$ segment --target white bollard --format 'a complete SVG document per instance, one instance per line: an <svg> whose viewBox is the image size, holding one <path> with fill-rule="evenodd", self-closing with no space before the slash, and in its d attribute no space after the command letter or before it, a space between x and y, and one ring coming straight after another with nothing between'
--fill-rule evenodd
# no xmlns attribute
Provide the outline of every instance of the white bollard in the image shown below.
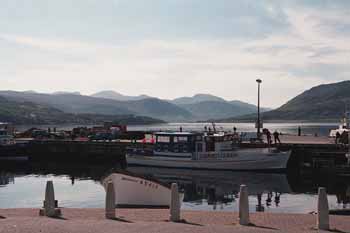
<svg viewBox="0 0 350 233"><path fill-rule="evenodd" d="M108 219L112 219L116 218L115 209L115 191L114 186L112 182L109 182L107 186L106 196L105 205L105 217Z"/></svg>
<svg viewBox="0 0 350 233"><path fill-rule="evenodd" d="M175 222L179 222L180 220L180 199L179 195L178 186L176 183L173 183L171 186L171 195L170 212L170 221Z"/></svg>
<svg viewBox="0 0 350 233"><path fill-rule="evenodd" d="M51 181L47 181L45 193L44 208L40 210L39 215L43 216L52 217L57 217L61 216L61 212L60 209L56 208L56 204L54 190L53 182Z"/></svg>
<svg viewBox="0 0 350 233"><path fill-rule="evenodd" d="M45 210L46 216L51 217L55 217L55 200L54 189L53 182L51 181L47 181L46 187L45 198L45 204L44 208Z"/></svg>
<svg viewBox="0 0 350 233"><path fill-rule="evenodd" d="M239 206L239 224L242 225L248 225L250 224L249 215L249 210L248 193L248 189L246 185L241 185L240 187Z"/></svg>
<svg viewBox="0 0 350 233"><path fill-rule="evenodd" d="M327 196L326 189L322 187L321 186L318 190L318 198L317 225L318 229L323 230L329 230L329 209Z"/></svg>

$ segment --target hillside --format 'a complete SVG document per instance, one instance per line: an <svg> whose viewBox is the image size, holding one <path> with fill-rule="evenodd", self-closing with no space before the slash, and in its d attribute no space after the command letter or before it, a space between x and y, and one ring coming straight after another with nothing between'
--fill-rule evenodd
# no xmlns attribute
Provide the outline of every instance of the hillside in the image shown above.
<svg viewBox="0 0 350 233"><path fill-rule="evenodd" d="M171 102L178 105L192 104L209 101L223 102L227 102L223 98L208 94L197 94L191 97L180 97L170 101Z"/></svg>
<svg viewBox="0 0 350 233"><path fill-rule="evenodd" d="M249 105L246 106L242 104L238 104L234 103L219 101L205 101L201 102L192 104L188 104L178 105L192 113L196 119L201 120L224 118L228 116L238 116L251 113L256 112L256 106L252 107Z"/></svg>
<svg viewBox="0 0 350 233"><path fill-rule="evenodd" d="M338 121L343 116L345 109L350 109L350 81L344 81L342 82L322 85L314 87L306 91L292 99L278 109L266 112L262 116L265 121L292 121L296 120L305 121ZM218 121L226 121L239 120L250 121L255 120L256 116L254 115L246 115L246 116L223 119Z"/></svg>
<svg viewBox="0 0 350 233"><path fill-rule="evenodd" d="M166 121L186 121L194 119L192 115L189 111L171 103L155 98L147 98L149 99L144 99L136 101L127 101L123 102L123 106L134 112L138 112L142 115L149 116L162 119Z"/></svg>
<svg viewBox="0 0 350 233"><path fill-rule="evenodd" d="M68 115L61 111L57 109L25 101L21 102L10 101L3 97L0 97L0 122L11 122L17 124L37 124L64 123L68 121L74 121L76 120L73 115L68 114Z"/></svg>
<svg viewBox="0 0 350 233"><path fill-rule="evenodd" d="M0 96L0 122L10 122L16 124L99 124L105 121L109 121L118 122L122 124L145 124L164 123L160 120L148 117L128 115L117 115L119 116L112 115L90 114L75 114L65 113L61 110L43 105L33 103L26 101L12 101Z"/></svg>
<svg viewBox="0 0 350 233"><path fill-rule="evenodd" d="M114 91L110 90L105 90L107 91L101 91L91 95L89 96L99 98L111 99L121 101L139 100L150 98L152 98L152 97L145 95L134 96L130 96L124 95Z"/></svg>

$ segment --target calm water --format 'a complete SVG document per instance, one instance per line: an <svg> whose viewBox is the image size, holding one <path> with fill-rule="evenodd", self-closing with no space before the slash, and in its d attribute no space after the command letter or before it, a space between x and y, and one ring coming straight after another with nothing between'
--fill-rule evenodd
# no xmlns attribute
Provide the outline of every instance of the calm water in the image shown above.
<svg viewBox="0 0 350 233"><path fill-rule="evenodd" d="M185 194L182 209L201 210L217 210L230 211L237 210L239 184L246 184L249 190L251 211L256 211L259 196L261 196L261 204L266 212L276 212L307 213L315 210L317 199L316 193L318 185L326 186L329 194L330 208L341 208L346 207L349 200L349 190L350 182L346 179L336 178L316 179L312 177L296 177L291 174L272 174L232 172L200 171L137 167L131 167L127 169L137 174L150 175L157 179L168 183L177 182ZM100 181L111 169L111 167L105 167L65 164L9 164L1 166L0 179L0 208L41 207L44 196L46 180L53 180L56 194L60 206L81 208L104 207L105 192Z"/></svg>
<svg viewBox="0 0 350 233"><path fill-rule="evenodd" d="M298 127L300 126L302 130L302 134L310 134L314 135L316 133L319 135L323 135L325 136L329 134L330 129L337 128L339 123L265 123L263 128L268 128L272 132L276 130L280 132L293 134L297 134ZM210 123L169 123L165 124L145 125L128 126L128 130L133 131L140 130L163 131L167 130L171 130L175 131L182 127L184 131L200 131L204 129L204 126L208 126L212 127ZM235 126L239 132L255 132L254 124L250 123L216 123L216 128L219 130L232 130ZM36 127L45 129L49 127L55 127L51 125L43 125L39 126L35 125L23 125L15 127L20 131L28 129L32 127ZM82 126L80 125L62 125L57 127L58 130L69 130L75 127Z"/></svg>
<svg viewBox="0 0 350 233"><path fill-rule="evenodd" d="M233 172L199 171L135 167L129 167L128 170L141 175L148 175L167 183L177 182L185 193L182 209L201 210L220 210L227 211L238 210L238 192L240 184L246 184L249 190L251 211L256 211L257 207L262 208L267 212L307 213L315 210L317 199L316 193L319 186L323 186L327 188L329 195L330 208L346 208L350 202L350 180L346 178L317 175L302 176L294 174L269 174ZM1 162L0 167L0 208L41 207L44 196L46 180L53 180L55 187L56 197L59 201L59 205L63 207L78 207L82 208L97 207L104 207L105 192L100 182L103 177L108 174L115 166L96 166L80 164L48 163L28 163L14 164ZM264 124L271 130L276 129L285 133L296 133L297 127L301 125L304 134L312 134L327 135L329 130L336 127L336 124ZM176 130L181 126L186 130L201 130L205 124L182 124L174 123L170 124L149 126L137 126L129 127L130 130ZM241 131L256 131L251 124L217 124L217 127L227 130L235 126Z"/></svg>

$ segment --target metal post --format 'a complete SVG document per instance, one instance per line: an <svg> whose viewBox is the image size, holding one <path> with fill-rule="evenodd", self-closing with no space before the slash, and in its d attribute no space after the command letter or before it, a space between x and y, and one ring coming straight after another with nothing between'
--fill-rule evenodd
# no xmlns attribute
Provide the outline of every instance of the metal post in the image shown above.
<svg viewBox="0 0 350 233"><path fill-rule="evenodd" d="M257 138L259 139L261 138L260 127L261 126L260 123L261 119L260 121L260 85L262 81L261 79L257 79L256 81L258 84L258 112L257 127Z"/></svg>

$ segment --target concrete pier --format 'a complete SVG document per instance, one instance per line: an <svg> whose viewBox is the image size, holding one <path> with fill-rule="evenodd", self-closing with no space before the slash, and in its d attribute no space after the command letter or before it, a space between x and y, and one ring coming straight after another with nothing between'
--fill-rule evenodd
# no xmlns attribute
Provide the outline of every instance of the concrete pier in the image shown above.
<svg viewBox="0 0 350 233"><path fill-rule="evenodd" d="M114 186L112 182L109 182L107 186L106 196L105 205L105 217L108 219L112 219L116 218L115 209L115 191Z"/></svg>
<svg viewBox="0 0 350 233"><path fill-rule="evenodd" d="M180 199L179 195L178 186L176 183L173 183L171 186L171 195L170 212L170 221L175 222L179 222L180 220Z"/></svg>
<svg viewBox="0 0 350 233"><path fill-rule="evenodd" d="M242 185L240 186L239 203L239 224L242 225L249 225L250 223L249 214L249 210L248 193L248 189L246 185Z"/></svg>
<svg viewBox="0 0 350 233"><path fill-rule="evenodd" d="M329 208L327 196L326 189L322 187L321 186L318 190L318 204L317 209L318 207L317 214L317 228L320 230L329 230Z"/></svg>

